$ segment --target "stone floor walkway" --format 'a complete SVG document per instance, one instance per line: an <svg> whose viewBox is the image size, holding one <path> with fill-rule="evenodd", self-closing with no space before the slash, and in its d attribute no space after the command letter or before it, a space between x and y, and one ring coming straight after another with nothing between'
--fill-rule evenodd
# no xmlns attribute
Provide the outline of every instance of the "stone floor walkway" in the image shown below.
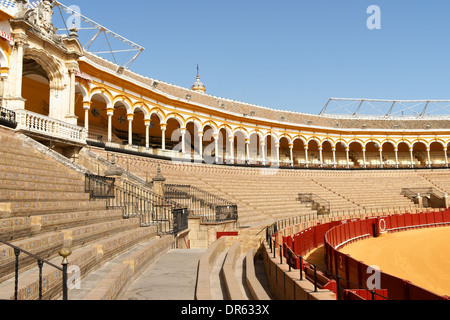
<svg viewBox="0 0 450 320"><path fill-rule="evenodd" d="M206 249L189 249L187 250L175 249L169 251L148 268L128 289L126 293L122 296L121 300L194 300L195 296L195 289L197 274L198 261Z"/></svg>

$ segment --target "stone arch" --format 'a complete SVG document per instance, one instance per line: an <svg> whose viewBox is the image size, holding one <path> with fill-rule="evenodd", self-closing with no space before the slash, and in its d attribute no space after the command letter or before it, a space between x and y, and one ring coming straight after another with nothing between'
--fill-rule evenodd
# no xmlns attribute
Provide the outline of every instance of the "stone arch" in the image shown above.
<svg viewBox="0 0 450 320"><path fill-rule="evenodd" d="M165 123L166 123L171 119L173 119L179 123L180 129L186 128L185 125L185 120L180 114L176 113L171 113L167 115L165 119Z"/></svg>
<svg viewBox="0 0 450 320"><path fill-rule="evenodd" d="M23 59L30 59L36 61L44 70L47 74L49 81L51 90L62 90L65 88L64 73L62 64L46 51L46 50L34 48L25 48Z"/></svg>

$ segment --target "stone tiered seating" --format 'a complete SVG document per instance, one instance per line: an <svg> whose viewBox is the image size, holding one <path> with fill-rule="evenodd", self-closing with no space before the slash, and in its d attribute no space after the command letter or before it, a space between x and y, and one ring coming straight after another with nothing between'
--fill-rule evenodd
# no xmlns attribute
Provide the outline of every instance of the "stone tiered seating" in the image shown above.
<svg viewBox="0 0 450 320"><path fill-rule="evenodd" d="M167 179L167 183L189 184L237 203L239 210L239 220L241 225L251 225L303 215L314 213L311 209L297 200L298 193L313 193L329 202L331 211L344 214L348 212L360 212L403 211L414 210L418 207L409 199L400 194L403 188L432 187L432 183L420 175L420 171L400 171L394 170L372 171L349 171L343 170L333 171L282 169L284 170L241 167L232 167L187 163L179 163L135 156L117 154L116 159L118 164L139 176L150 180L155 175L157 166L160 165L163 174ZM447 173L443 181L449 180ZM102 156L107 157L105 151Z"/></svg>
<svg viewBox="0 0 450 320"><path fill-rule="evenodd" d="M8 129L0 128L0 239L6 241L56 265L61 266L62 258L57 254L61 248L69 248L73 252L69 257L69 266L79 268L81 278L85 278L91 272L102 267L108 261L114 258L119 258L132 248L143 243L148 243L145 253L135 257L136 263L143 266L143 262L151 260L151 248L155 246L161 247L161 243L150 242L159 238L156 226L144 228L140 226L140 218L123 219L121 210L107 210L106 200L90 200L84 189L84 174L74 171L48 156L36 150L24 141L24 136L16 134ZM37 261L22 252L19 257L19 299L36 299L38 295L38 276ZM0 299L11 299L14 294L14 272L15 258L14 249L6 245L0 245ZM60 271L45 264L43 270L43 299L58 299L61 295L61 287L62 275ZM136 270L132 268L127 271L127 277L131 279ZM164 244L162 250L168 250L172 244L171 240ZM110 295L121 291L114 287L108 290ZM95 285L91 291L96 291Z"/></svg>

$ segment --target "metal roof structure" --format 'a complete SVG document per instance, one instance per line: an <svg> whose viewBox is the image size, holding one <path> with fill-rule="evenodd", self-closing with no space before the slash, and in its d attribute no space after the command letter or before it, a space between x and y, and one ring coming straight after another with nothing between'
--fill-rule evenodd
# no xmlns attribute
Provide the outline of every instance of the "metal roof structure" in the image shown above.
<svg viewBox="0 0 450 320"><path fill-rule="evenodd" d="M450 100L392 100L370 99L330 98L319 114L322 116L335 116L339 115L347 117L360 118L413 118L418 119L430 117L448 119L450 116Z"/></svg>

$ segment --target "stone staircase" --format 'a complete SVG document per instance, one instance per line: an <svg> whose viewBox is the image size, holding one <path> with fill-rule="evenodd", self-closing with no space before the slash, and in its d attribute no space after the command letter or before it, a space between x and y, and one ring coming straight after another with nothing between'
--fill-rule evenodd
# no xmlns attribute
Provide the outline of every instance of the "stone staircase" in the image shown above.
<svg viewBox="0 0 450 320"><path fill-rule="evenodd" d="M61 266L62 259L57 253L63 248L68 248L73 252L69 257L69 280L72 275L74 283L91 283L91 278L97 275L98 285L88 287L82 295L70 290L77 298L95 297L112 299L121 293L132 280L159 256L173 246L173 236L159 237L156 226L141 228L139 218L123 219L121 210L108 210L105 200L90 200L84 189L84 173L72 169L70 164L65 164L31 146L26 137L11 130L0 127L0 240L5 241L57 266ZM19 278L18 287L20 300L33 300L38 298L39 276L36 260L22 252L19 256ZM15 256L14 248L0 243L0 299L12 299L14 294ZM45 263L42 270L43 300L57 299L61 298L62 272ZM106 270L114 262L116 267ZM98 278L103 270L105 276Z"/></svg>

